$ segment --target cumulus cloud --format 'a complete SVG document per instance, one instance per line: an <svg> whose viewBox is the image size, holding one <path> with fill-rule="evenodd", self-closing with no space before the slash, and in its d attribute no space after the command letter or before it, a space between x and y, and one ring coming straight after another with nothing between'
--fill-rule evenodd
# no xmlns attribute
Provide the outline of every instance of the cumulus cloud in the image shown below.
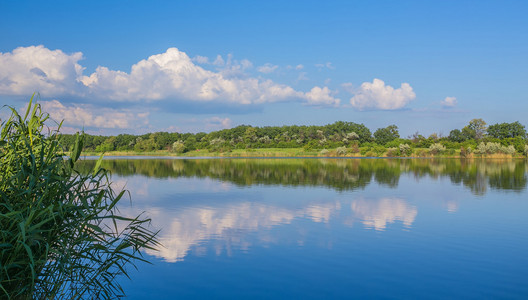
<svg viewBox="0 0 528 300"><path fill-rule="evenodd" d="M83 85L80 81L84 68L77 62L83 58L82 52L77 52L69 55L59 50L50 50L42 46L31 46L29 47L20 47L15 49L10 53L0 53L0 94L9 95L24 95L37 91L47 95L78 94L82 92Z"/></svg>
<svg viewBox="0 0 528 300"><path fill-rule="evenodd" d="M338 104L338 99L333 98L327 90L316 88L307 93L298 91L287 85L277 83L269 80L249 76L243 71L253 66L249 60L236 61L229 54L226 59L219 55L211 64L218 67L217 71L207 70L194 63L209 63L208 57L196 56L192 59L185 53L175 48L170 48L164 53L153 55L132 65L130 72L110 69L104 66L98 66L93 74L83 75L84 68L78 63L84 56L79 52L68 55L60 50L51 50L41 46L19 47L10 53L0 53L0 95L23 95L37 91L46 97L74 96L78 99L92 99L123 102L153 102L158 100L226 103L247 105L281 101L302 100L320 105L327 103L333 105ZM277 66L265 65L264 71L274 70Z"/></svg>
<svg viewBox="0 0 528 300"><path fill-rule="evenodd" d="M148 124L148 112L134 113L128 110L120 110L105 108L95 108L90 105L83 105L79 104L65 105L57 100L50 101L40 101L43 110L50 114L51 118L57 121L64 120L64 125L79 126L106 128L118 128L122 129L127 128L136 128Z"/></svg>
<svg viewBox="0 0 528 300"><path fill-rule="evenodd" d="M407 105L410 101L414 100L416 96L411 86L407 83L402 83L400 88L395 89L389 85L385 85L384 81L375 78L372 83L368 82L363 83L359 88L354 91L354 95L350 100L351 105L359 110L367 109L393 110L402 108Z"/></svg>
<svg viewBox="0 0 528 300"><path fill-rule="evenodd" d="M308 104L313 105L327 105L338 106L340 103L340 99L336 99L330 94L334 93L327 87L325 87L321 88L317 86L313 88L312 88L310 92L306 93L305 97L306 97Z"/></svg>
<svg viewBox="0 0 528 300"><path fill-rule="evenodd" d="M257 70L262 73L268 74L274 72L278 67L277 65L273 65L269 63L267 63L262 66L258 67Z"/></svg>
<svg viewBox="0 0 528 300"><path fill-rule="evenodd" d="M453 107L457 105L457 101L456 97L446 97L445 99L441 101L442 106L447 107Z"/></svg>

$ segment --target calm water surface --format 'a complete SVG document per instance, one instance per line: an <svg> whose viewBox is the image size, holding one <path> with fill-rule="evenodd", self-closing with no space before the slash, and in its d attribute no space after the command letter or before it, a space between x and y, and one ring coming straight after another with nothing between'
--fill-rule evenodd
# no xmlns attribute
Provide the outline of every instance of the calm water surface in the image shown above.
<svg viewBox="0 0 528 300"><path fill-rule="evenodd" d="M526 190L528 163L523 160L497 160L463 161L459 160L321 159L114 159L104 161L104 166L112 171L112 179L117 187L125 187L131 192L132 202L123 201L120 210L132 216L144 211L153 219L153 225L161 230L159 237L164 246L159 252L147 252L154 265L140 264L139 271L132 271L132 281L122 281L129 299L218 298L413 298L497 298L528 299L528 199Z"/></svg>

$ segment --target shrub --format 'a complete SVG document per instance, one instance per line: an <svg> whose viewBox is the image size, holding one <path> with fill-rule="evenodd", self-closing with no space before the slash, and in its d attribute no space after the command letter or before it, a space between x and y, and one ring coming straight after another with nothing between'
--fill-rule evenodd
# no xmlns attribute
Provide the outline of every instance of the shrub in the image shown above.
<svg viewBox="0 0 528 300"><path fill-rule="evenodd" d="M320 152L321 155L323 156L327 156L329 153L330 152L326 149L322 149Z"/></svg>
<svg viewBox="0 0 528 300"><path fill-rule="evenodd" d="M396 157L400 155L400 152L398 148L388 148L387 151L387 157Z"/></svg>
<svg viewBox="0 0 528 300"><path fill-rule="evenodd" d="M171 148L171 151L177 153L183 153L185 150L185 144L180 140L181 141L174 142Z"/></svg>
<svg viewBox="0 0 528 300"><path fill-rule="evenodd" d="M525 156L528 156L528 145L524 145L524 151L523 152Z"/></svg>
<svg viewBox="0 0 528 300"><path fill-rule="evenodd" d="M501 152L505 153L506 154L510 154L512 155L516 153L516 150L514 145L509 145L508 147L502 146L501 148Z"/></svg>
<svg viewBox="0 0 528 300"><path fill-rule="evenodd" d="M347 153L347 151L346 147L339 147L336 149L336 153L341 156L344 155L348 154Z"/></svg>
<svg viewBox="0 0 528 300"><path fill-rule="evenodd" d="M350 145L349 148L350 146L350 152L352 153L356 153L360 152L359 143L357 141L353 141Z"/></svg>
<svg viewBox="0 0 528 300"><path fill-rule="evenodd" d="M460 156L462 157L466 157L471 153L471 149L470 147L466 148L462 147L460 149Z"/></svg>
<svg viewBox="0 0 528 300"><path fill-rule="evenodd" d="M36 103L32 108L31 101L24 117L20 116L13 108L11 117L1 126L0 145L0 258L0 299L40 299L115 298L124 293L116 277L120 275L127 275L127 266L143 259L141 249L153 249L157 244L154 233L147 229L148 219L120 216L115 206L126 192L114 193L106 171L100 168L101 158L89 174L78 172L75 164L81 153L84 137L78 135L69 159L63 156L58 133L52 130L44 133L47 116Z"/></svg>
<svg viewBox="0 0 528 300"><path fill-rule="evenodd" d="M429 150L431 154L438 154L444 152L446 149L446 147L439 143L435 143L431 145L430 144Z"/></svg>
<svg viewBox="0 0 528 300"><path fill-rule="evenodd" d="M475 152L481 154L492 154L502 152L500 153L509 154L515 154L516 150L514 145L504 146L498 143L492 142L485 143L481 142L478 146Z"/></svg>
<svg viewBox="0 0 528 300"><path fill-rule="evenodd" d="M425 157L426 155L426 150L424 149L419 149L416 151L417 157Z"/></svg>
<svg viewBox="0 0 528 300"><path fill-rule="evenodd" d="M400 152L402 156L406 156L410 154L411 152L411 147L407 144L400 144L399 147Z"/></svg>

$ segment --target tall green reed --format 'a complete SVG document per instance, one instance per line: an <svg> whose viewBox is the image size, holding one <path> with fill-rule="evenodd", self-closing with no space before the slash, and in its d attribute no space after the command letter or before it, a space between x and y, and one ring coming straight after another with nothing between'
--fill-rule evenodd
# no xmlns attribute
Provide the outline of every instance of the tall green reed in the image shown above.
<svg viewBox="0 0 528 300"><path fill-rule="evenodd" d="M138 261L145 261L142 250L155 249L159 246L155 232L149 229L150 220L142 216L132 217L120 215L116 205L126 191L115 192L112 188L108 172L100 167L101 158L90 173L78 171L76 167L83 145L83 135L77 134L76 142L69 157L64 156L58 133L62 123L58 125L58 130L50 130L45 124L49 117L38 104L32 104L33 96L23 117L11 107L11 117L1 124L0 151L0 298L15 299L107 299L122 296L124 292L117 279L121 275L127 276L131 266L135 268Z"/></svg>

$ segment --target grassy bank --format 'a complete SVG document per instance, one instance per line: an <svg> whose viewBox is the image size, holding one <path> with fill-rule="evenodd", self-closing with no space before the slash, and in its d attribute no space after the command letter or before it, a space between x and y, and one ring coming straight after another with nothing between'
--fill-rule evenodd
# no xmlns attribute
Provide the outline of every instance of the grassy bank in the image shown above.
<svg viewBox="0 0 528 300"><path fill-rule="evenodd" d="M113 151L105 152L105 156L109 157L114 156L157 156L180 157L405 157L414 158L433 157L456 158L524 158L525 156L519 153L513 154L496 153L492 154L477 154L471 153L462 155L459 150L443 153L432 154L427 148L416 148L409 154L404 156L398 155L393 155L388 151L377 153L370 151L364 151L352 152L349 148L345 154L337 149L329 149L321 150L319 149L307 150L303 148L260 148L258 149L237 149L225 152L217 152L206 150L196 150L179 154L167 150L147 151ZM82 155L91 156L99 156L101 152L84 151Z"/></svg>

